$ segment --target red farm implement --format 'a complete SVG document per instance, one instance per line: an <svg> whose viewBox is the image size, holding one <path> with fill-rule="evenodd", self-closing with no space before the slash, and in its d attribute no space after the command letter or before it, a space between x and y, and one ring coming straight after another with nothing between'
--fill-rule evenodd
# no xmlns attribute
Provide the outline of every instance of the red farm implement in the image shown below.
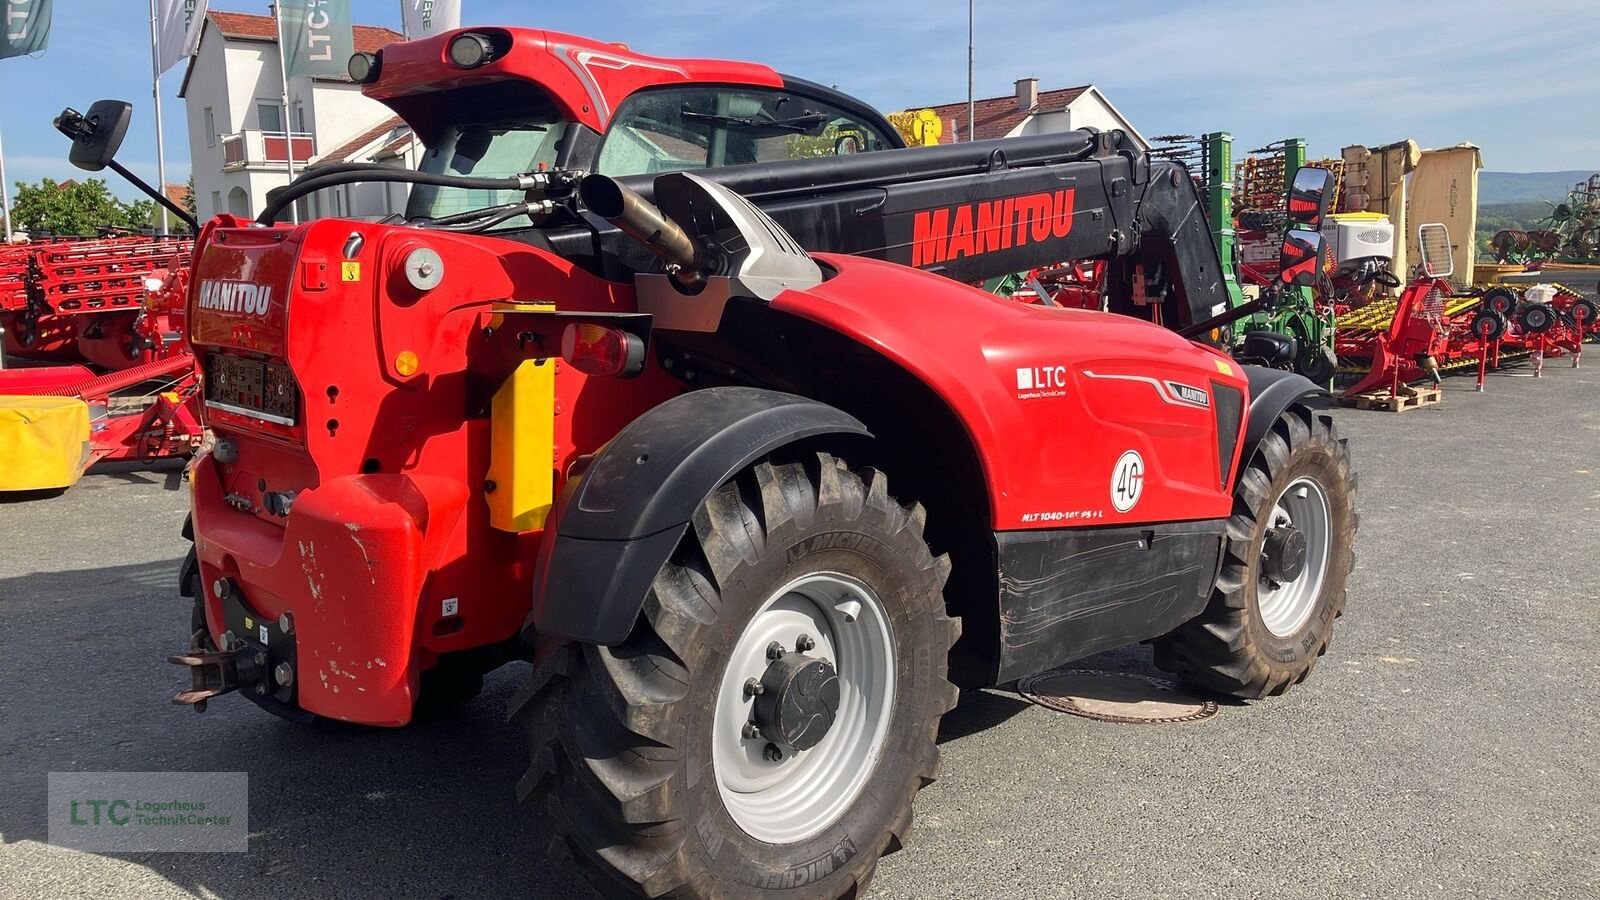
<svg viewBox="0 0 1600 900"><path fill-rule="evenodd" d="M187 238L114 237L101 239L56 241L26 245L0 251L0 324L7 332L7 352L26 358L63 361L81 359L107 369L121 369L166 357L169 346L181 340L174 318L183 298L164 289L173 285L172 272L186 270L192 259L193 242ZM146 284L162 285L152 292Z"/></svg>
<svg viewBox="0 0 1600 900"><path fill-rule="evenodd" d="M34 243L0 250L0 326L5 329L5 350L23 365L0 370L0 394L18 414L6 420L4 437L21 457L19 471L48 472L43 483L21 474L11 480L12 489L65 486L90 465L104 461L148 461L190 455L202 438L194 397L197 381L193 357L184 343L184 306L193 245L189 239L115 238ZM80 400L88 432L41 437L53 428L31 413L59 407L59 397Z"/></svg>
<svg viewBox="0 0 1600 900"><path fill-rule="evenodd" d="M1600 333L1595 303L1566 286L1535 286L1520 293L1504 285L1483 292L1457 293L1447 279L1449 272L1429 267L1432 229L1443 226L1422 226L1424 257L1422 271L1395 301L1380 301L1340 315L1337 350L1345 373L1366 373L1344 393L1346 397L1386 388L1393 397L1403 384L1456 371L1478 371L1481 388L1483 372L1515 359L1532 358L1537 375L1545 358L1571 355L1577 366L1584 340Z"/></svg>

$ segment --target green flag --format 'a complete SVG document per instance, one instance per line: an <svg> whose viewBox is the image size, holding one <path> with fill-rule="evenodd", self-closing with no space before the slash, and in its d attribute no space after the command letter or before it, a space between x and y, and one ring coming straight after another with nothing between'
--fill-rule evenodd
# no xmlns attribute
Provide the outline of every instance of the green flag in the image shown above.
<svg viewBox="0 0 1600 900"><path fill-rule="evenodd" d="M0 59L38 53L47 49L51 22L52 0L0 0Z"/></svg>
<svg viewBox="0 0 1600 900"><path fill-rule="evenodd" d="M290 78L304 76L341 76L346 74L349 58L354 54L352 16L349 0L279 0L280 31L284 45L287 74Z"/></svg>

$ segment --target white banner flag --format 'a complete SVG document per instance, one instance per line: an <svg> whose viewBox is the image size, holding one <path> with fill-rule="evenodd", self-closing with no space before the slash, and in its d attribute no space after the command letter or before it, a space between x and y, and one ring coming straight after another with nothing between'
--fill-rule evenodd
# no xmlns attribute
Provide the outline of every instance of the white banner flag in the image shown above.
<svg viewBox="0 0 1600 900"><path fill-rule="evenodd" d="M401 0L405 32L408 40L419 40L431 37L460 27L461 16L460 12L461 0Z"/></svg>
<svg viewBox="0 0 1600 900"><path fill-rule="evenodd" d="M159 71L164 73L179 61L192 56L196 52L206 14L208 0L158 0L159 39L160 47Z"/></svg>

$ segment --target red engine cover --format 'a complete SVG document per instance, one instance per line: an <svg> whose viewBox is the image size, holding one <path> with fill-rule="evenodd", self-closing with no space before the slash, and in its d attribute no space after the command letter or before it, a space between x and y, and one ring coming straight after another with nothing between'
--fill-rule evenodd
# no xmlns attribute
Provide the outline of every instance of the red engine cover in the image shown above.
<svg viewBox="0 0 1600 900"><path fill-rule="evenodd" d="M1133 524L1219 518L1231 512L1231 486L1220 475L1233 470L1238 448L1228 445L1226 462L1219 457L1218 425L1212 397L1218 384L1248 396L1242 367L1222 354L1147 322L1113 314L1010 302L942 277L891 264L847 256L821 255L839 274L813 289L783 293L773 307L823 324L871 346L935 389L965 425L983 463L994 530Z"/></svg>

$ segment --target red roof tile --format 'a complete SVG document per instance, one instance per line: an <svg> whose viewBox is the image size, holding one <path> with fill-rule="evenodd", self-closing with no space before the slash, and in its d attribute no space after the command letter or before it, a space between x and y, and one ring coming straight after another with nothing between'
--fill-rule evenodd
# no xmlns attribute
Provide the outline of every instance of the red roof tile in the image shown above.
<svg viewBox="0 0 1600 900"><path fill-rule="evenodd" d="M228 38L275 42L277 38L276 24L273 17L225 11L213 10L208 12L208 18ZM403 35L386 28L356 24L353 29L355 50L359 52L375 52L386 44L403 40Z"/></svg>
<svg viewBox="0 0 1600 900"><path fill-rule="evenodd" d="M346 142L329 152L321 155L311 168L321 165L349 162L356 152L404 124L398 116L392 116L379 124Z"/></svg>
<svg viewBox="0 0 1600 900"><path fill-rule="evenodd" d="M1016 95L979 99L974 102L974 121L977 141L1005 137L1028 116L1035 113L1062 110L1089 89L1089 85L1039 92L1037 104L1030 110L1019 110ZM953 143L958 129L962 141L967 140L968 108L966 101L927 107L937 114L943 126L940 143ZM952 119L956 124L956 129L951 128Z"/></svg>

